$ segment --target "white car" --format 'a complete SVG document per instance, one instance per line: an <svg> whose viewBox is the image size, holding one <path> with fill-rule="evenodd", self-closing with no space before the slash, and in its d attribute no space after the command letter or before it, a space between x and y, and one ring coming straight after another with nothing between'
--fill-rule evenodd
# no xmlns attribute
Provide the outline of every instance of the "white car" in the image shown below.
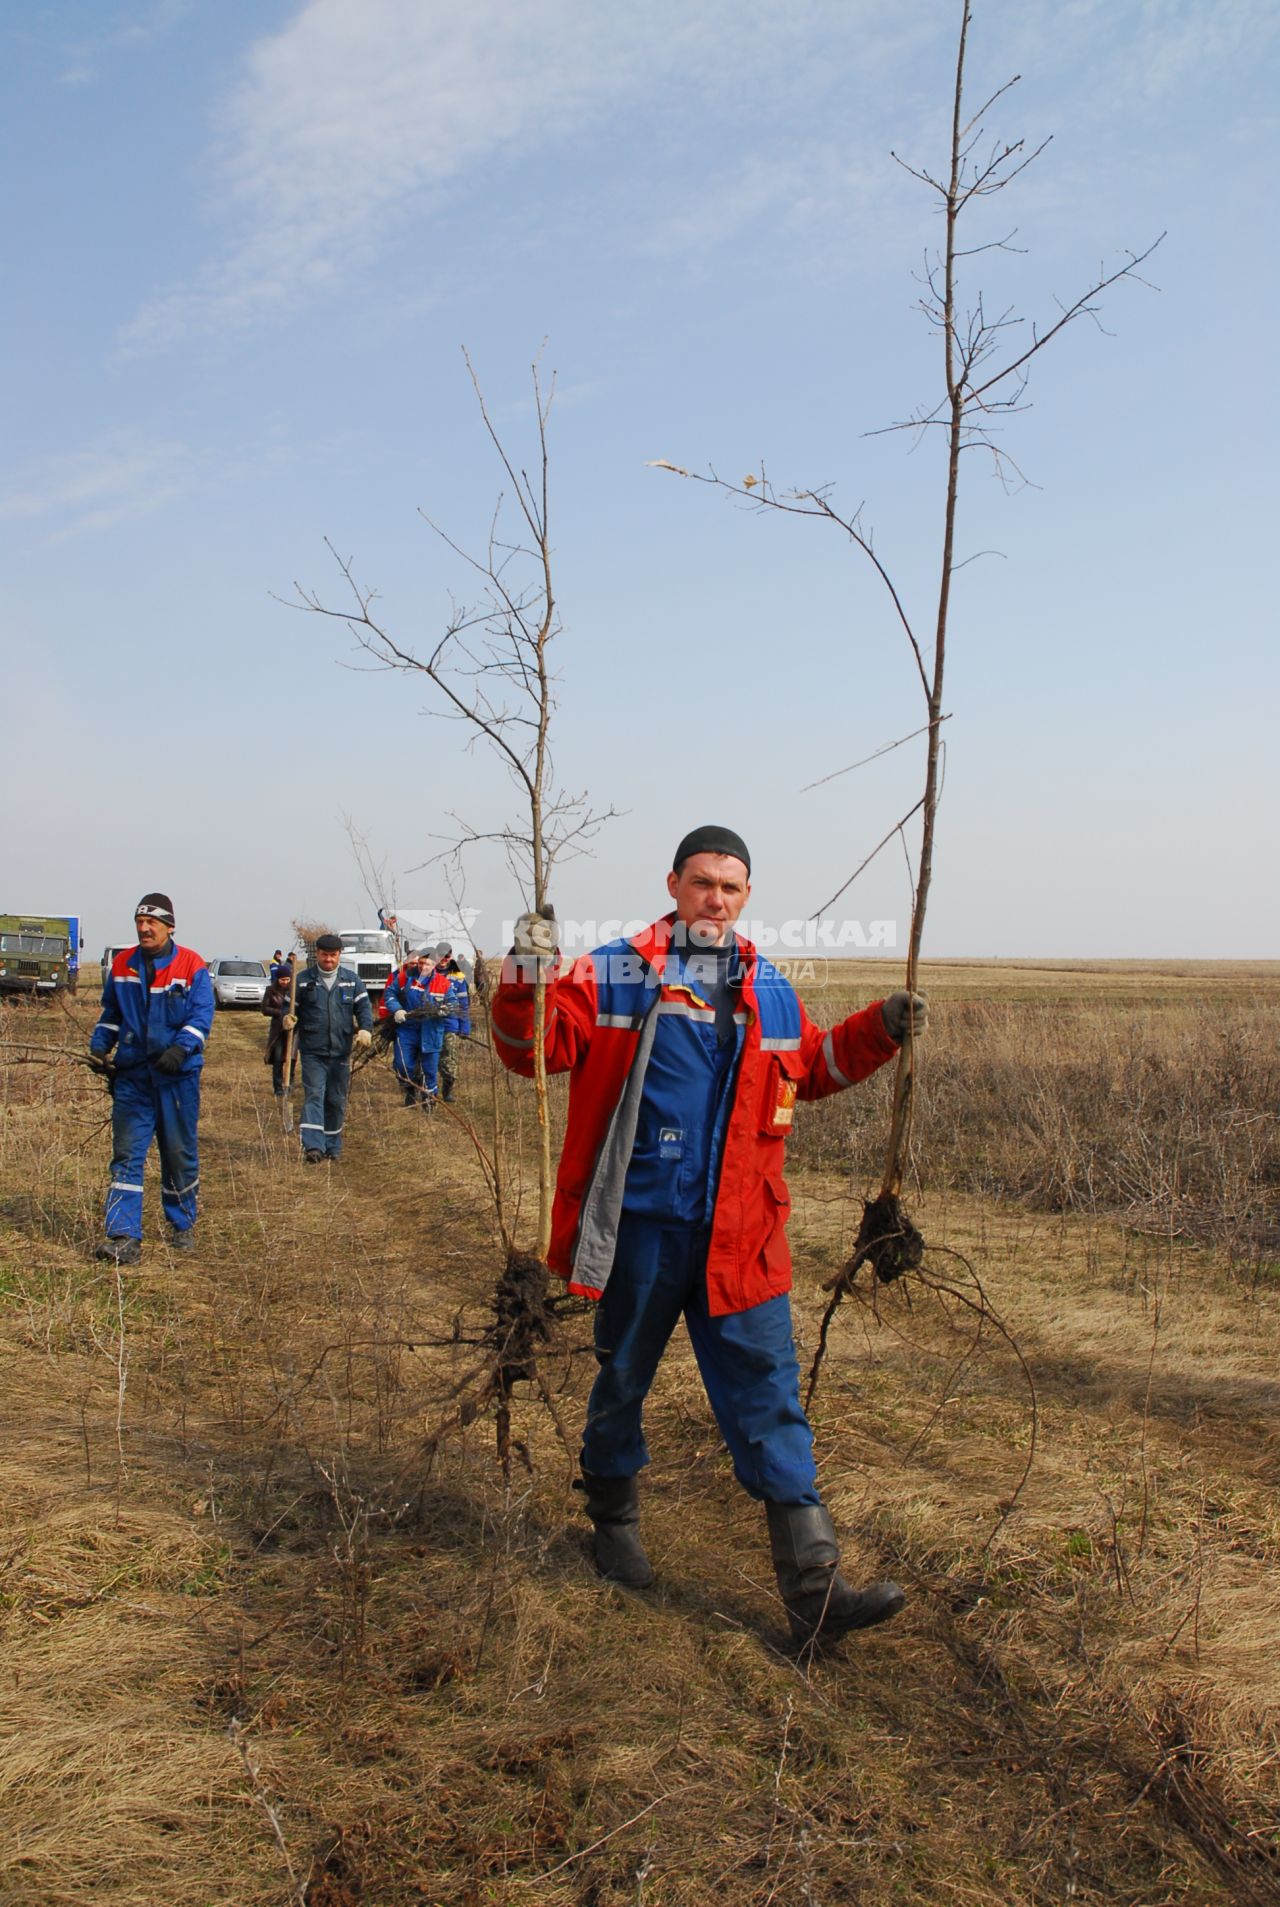
<svg viewBox="0 0 1280 1907"><path fill-rule="evenodd" d="M208 965L216 1002L219 1007L244 1006L260 1008L269 985L269 977L265 965L260 961L239 958L213 959Z"/></svg>

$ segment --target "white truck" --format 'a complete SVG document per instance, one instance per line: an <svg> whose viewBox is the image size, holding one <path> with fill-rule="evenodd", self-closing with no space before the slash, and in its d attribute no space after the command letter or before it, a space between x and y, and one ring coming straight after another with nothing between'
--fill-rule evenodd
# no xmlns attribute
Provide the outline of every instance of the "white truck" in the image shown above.
<svg viewBox="0 0 1280 1907"><path fill-rule="evenodd" d="M379 999L399 963L400 955L395 936L386 929L338 930L344 949L343 964L354 968L372 997Z"/></svg>

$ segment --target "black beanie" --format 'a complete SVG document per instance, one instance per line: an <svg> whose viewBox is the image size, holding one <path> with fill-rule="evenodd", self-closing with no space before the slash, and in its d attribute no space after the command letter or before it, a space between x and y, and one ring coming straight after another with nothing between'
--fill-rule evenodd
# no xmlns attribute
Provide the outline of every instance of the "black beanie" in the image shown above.
<svg viewBox="0 0 1280 1907"><path fill-rule="evenodd" d="M171 899L163 893L153 892L143 896L135 909L135 919L139 917L156 918L171 929L175 927L175 916Z"/></svg>
<svg viewBox="0 0 1280 1907"><path fill-rule="evenodd" d="M343 943L337 934L331 933L320 934L314 944L317 951L334 951L339 952L343 951Z"/></svg>
<svg viewBox="0 0 1280 1907"><path fill-rule="evenodd" d="M706 824L691 831L682 839L676 850L672 868L678 872L684 861L700 852L734 856L744 863L749 877L751 868L750 855L745 843L735 831L722 825Z"/></svg>

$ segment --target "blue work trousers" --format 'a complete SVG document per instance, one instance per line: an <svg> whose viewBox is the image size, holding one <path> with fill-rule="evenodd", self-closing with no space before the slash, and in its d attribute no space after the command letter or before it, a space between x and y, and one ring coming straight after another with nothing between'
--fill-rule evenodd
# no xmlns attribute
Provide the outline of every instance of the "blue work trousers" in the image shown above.
<svg viewBox="0 0 1280 1907"><path fill-rule="evenodd" d="M197 1138L200 1090L200 1070L169 1077L155 1072L149 1065L116 1075L112 1106L113 1153L104 1227L109 1237L143 1238L143 1177L145 1161L153 1139L157 1140L161 1170L161 1198L165 1217L177 1231L186 1232L196 1223L199 1172Z"/></svg>
<svg viewBox="0 0 1280 1907"><path fill-rule="evenodd" d="M396 1030L394 1072L405 1086L417 1086L427 1098L434 1098L437 1093L439 1065L443 1036L442 1030L429 1022L412 1022Z"/></svg>
<svg viewBox="0 0 1280 1907"><path fill-rule="evenodd" d="M326 1057L307 1052L304 1048L301 1054L303 1102L299 1133L303 1152L317 1152L334 1159L340 1156L351 1068L349 1054L338 1057Z"/></svg>
<svg viewBox="0 0 1280 1907"><path fill-rule="evenodd" d="M597 1311L594 1346L600 1368L590 1396L582 1450L583 1470L602 1477L632 1476L650 1461L642 1426L643 1405L676 1322L683 1315L706 1392L740 1483L754 1499L795 1504L819 1504L810 1425L801 1406L789 1301L785 1293L742 1312L713 1317L708 1312L705 1270L709 1233L705 1227L657 1224L623 1213L613 1267Z"/></svg>
<svg viewBox="0 0 1280 1907"><path fill-rule="evenodd" d="M420 1046L420 1026L416 1023L409 1023L396 1028L394 1040L394 1071L397 1078L406 1086L416 1086L418 1078Z"/></svg>
<svg viewBox="0 0 1280 1907"><path fill-rule="evenodd" d="M424 1035L420 1050L420 1077L423 1094L428 1100L437 1098L439 1065L444 1035L436 1028L424 1028ZM427 1036L429 1032L430 1044Z"/></svg>

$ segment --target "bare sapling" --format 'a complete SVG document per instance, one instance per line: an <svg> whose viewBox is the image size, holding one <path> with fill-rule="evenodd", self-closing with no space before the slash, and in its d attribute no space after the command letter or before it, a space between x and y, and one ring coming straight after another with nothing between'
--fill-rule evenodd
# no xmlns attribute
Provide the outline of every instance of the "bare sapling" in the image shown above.
<svg viewBox="0 0 1280 1907"><path fill-rule="evenodd" d="M424 675L437 693L439 714L457 721L501 763L517 790L519 815L489 828L454 814L458 832L437 858L459 863L471 848L486 843L500 846L531 910L553 919L549 884L559 861L579 851L609 817L557 782L552 750L552 719L557 703L551 647L562 627L554 586L551 537L548 431L555 382L544 388L536 362L531 369L535 421L533 474L512 459L493 422L470 357L463 352L483 425L506 480L480 553L467 549L424 513L424 521L470 573L479 591L474 601L455 602L442 634L422 653L403 643L375 614L376 594L358 582L352 564L327 543L349 593L345 604L336 606L296 584L298 607L347 622L361 648L384 668ZM506 1265L492 1301L493 1320L484 1339L491 1352L479 1402L471 1393L457 1406L456 1421L469 1422L488 1401L494 1403L504 1467L510 1455L510 1396L513 1383L527 1379L550 1402L537 1373L537 1352L550 1333L553 1301L546 1297L553 1183L550 1111L545 1056L547 965L538 961L535 980L533 1061L537 1140L537 1198L534 1234L522 1239L517 1190L496 1130L492 1154L485 1151L473 1130L506 1253Z"/></svg>
<svg viewBox="0 0 1280 1907"><path fill-rule="evenodd" d="M364 892L377 911L380 926L390 933L397 962L404 960L407 951L394 909L394 892L388 881L386 855L377 860L368 836L348 814L343 820Z"/></svg>
<svg viewBox="0 0 1280 1907"><path fill-rule="evenodd" d="M1086 316L1096 321L1103 296L1124 282L1136 281L1160 239L1099 273L1047 323L1029 322L1006 309L993 316L980 289L974 297L961 292L961 265L984 252L1015 250L1012 233L968 243L967 222L985 201L1006 190L1043 152L1048 141L1028 151L1024 139L1008 142L987 135L989 110L1016 84L1016 76L989 95L975 114L965 106L965 69L971 10L963 0L952 100L951 134L946 165L935 172L893 158L934 196L943 217L942 248L926 257L920 308L936 332L941 349L941 388L937 399L887 429L938 437L945 457L939 578L931 615L931 641L908 607L908 597L879 555L860 511L843 515L827 488L776 489L763 468L737 483L657 459L656 466L713 486L763 509L826 521L844 534L870 563L891 604L893 621L908 645L924 706L926 722L903 741L926 736L923 794L816 913L836 902L881 849L921 817L904 985L914 996L935 858L935 840L943 758L944 680L953 579L967 559L958 558L956 536L961 473L966 453L985 452L1003 481L1026 481L995 433L1000 420L1023 409L1032 363L1069 327ZM902 1179L909 1154L916 1055L909 1015L896 1070L889 1135L878 1192L866 1201L853 1253L832 1285L835 1294L823 1327L863 1264L870 1265L878 1282L888 1282L922 1266L926 1243L901 1203Z"/></svg>

